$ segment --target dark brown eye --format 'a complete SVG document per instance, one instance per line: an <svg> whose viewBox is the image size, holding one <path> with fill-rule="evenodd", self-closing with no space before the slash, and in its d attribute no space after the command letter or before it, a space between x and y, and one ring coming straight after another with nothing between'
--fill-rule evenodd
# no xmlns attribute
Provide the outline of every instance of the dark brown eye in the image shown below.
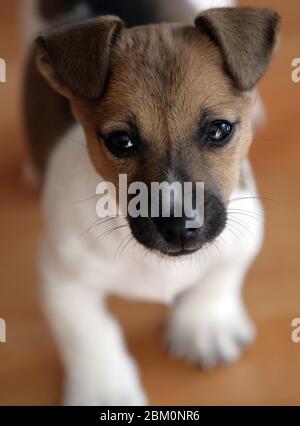
<svg viewBox="0 0 300 426"><path fill-rule="evenodd" d="M110 152L114 155L119 158L126 158L135 156L138 152L136 144L133 139L127 133L123 132L116 132L109 135L103 137L105 145Z"/></svg>
<svg viewBox="0 0 300 426"><path fill-rule="evenodd" d="M224 120L216 120L211 122L210 122L206 130L205 141L206 144L211 147L220 147L226 144L229 140L233 132L234 125L228 121Z"/></svg>

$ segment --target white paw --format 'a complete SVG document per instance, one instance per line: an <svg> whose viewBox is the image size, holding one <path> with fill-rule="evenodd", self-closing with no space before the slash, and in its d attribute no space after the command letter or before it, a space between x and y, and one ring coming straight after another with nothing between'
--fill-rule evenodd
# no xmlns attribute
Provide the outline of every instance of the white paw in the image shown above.
<svg viewBox="0 0 300 426"><path fill-rule="evenodd" d="M76 372L73 370L71 375L67 378L63 405L72 406L99 406L103 405L116 406L142 406L147 405L147 399L139 379L137 371L134 363L131 359L127 359L125 363L114 366L110 364L102 365L100 369L96 368L94 371L81 369Z"/></svg>
<svg viewBox="0 0 300 426"><path fill-rule="evenodd" d="M217 304L208 300L198 303L179 301L176 307L175 306L170 319L166 337L170 352L176 356L201 365L202 368L207 369L214 367L221 363L230 363L236 361L240 356L244 348L255 340L255 330L244 308L241 299L223 301Z"/></svg>

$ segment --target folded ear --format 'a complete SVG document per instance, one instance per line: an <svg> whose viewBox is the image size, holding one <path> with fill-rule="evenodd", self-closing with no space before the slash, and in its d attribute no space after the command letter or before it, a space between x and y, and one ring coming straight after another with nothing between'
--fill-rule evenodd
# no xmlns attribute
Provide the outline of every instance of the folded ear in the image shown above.
<svg viewBox="0 0 300 426"><path fill-rule="evenodd" d="M210 9L200 14L196 17L195 24L199 29L207 34L220 48L222 52L226 69L228 73L233 79L239 88L243 90L248 90L254 87L265 71L270 61L276 42L280 18L276 12L268 9L242 8L220 8Z"/></svg>
<svg viewBox="0 0 300 426"><path fill-rule="evenodd" d="M117 17L111 16L105 16L66 26L62 28L48 33L37 38L36 42L38 46L38 65L41 72L53 87L59 92L67 97L78 96L91 99L95 99L99 97L103 91L108 71L109 63L110 49L115 42L125 24Z"/></svg>

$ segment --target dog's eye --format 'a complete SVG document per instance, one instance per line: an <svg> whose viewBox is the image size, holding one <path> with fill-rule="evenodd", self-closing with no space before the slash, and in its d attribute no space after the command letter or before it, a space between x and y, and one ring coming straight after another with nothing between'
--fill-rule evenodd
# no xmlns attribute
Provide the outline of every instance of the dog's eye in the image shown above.
<svg viewBox="0 0 300 426"><path fill-rule="evenodd" d="M228 121L224 120L216 120L211 122L210 122L206 129L205 142L209 147L219 147L223 146L226 142L228 142L233 131L234 125Z"/></svg>
<svg viewBox="0 0 300 426"><path fill-rule="evenodd" d="M136 145L131 137L127 133L123 132L116 132L103 137L105 145L110 152L117 157L122 158L132 157L137 155L137 149Z"/></svg>

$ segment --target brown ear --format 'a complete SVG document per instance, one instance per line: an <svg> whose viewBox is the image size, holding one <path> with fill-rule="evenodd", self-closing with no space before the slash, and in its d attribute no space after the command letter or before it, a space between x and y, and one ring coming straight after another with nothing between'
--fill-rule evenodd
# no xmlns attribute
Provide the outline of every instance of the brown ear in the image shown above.
<svg viewBox="0 0 300 426"><path fill-rule="evenodd" d="M270 61L276 42L278 29L280 18L276 12L268 9L242 8L220 8L210 9L198 15L195 21L196 26L202 31L209 35L212 40L219 46L223 54L226 70L233 79L239 88L243 90L248 90L254 87L265 71Z"/></svg>
<svg viewBox="0 0 300 426"><path fill-rule="evenodd" d="M36 42L38 46L38 65L40 70L45 77L55 89L65 96L69 97L73 95L91 99L95 99L100 96L104 88L109 65L109 61L110 49L124 25L122 21L117 17L111 16L105 16L66 26L62 28L48 33L37 38Z"/></svg>

